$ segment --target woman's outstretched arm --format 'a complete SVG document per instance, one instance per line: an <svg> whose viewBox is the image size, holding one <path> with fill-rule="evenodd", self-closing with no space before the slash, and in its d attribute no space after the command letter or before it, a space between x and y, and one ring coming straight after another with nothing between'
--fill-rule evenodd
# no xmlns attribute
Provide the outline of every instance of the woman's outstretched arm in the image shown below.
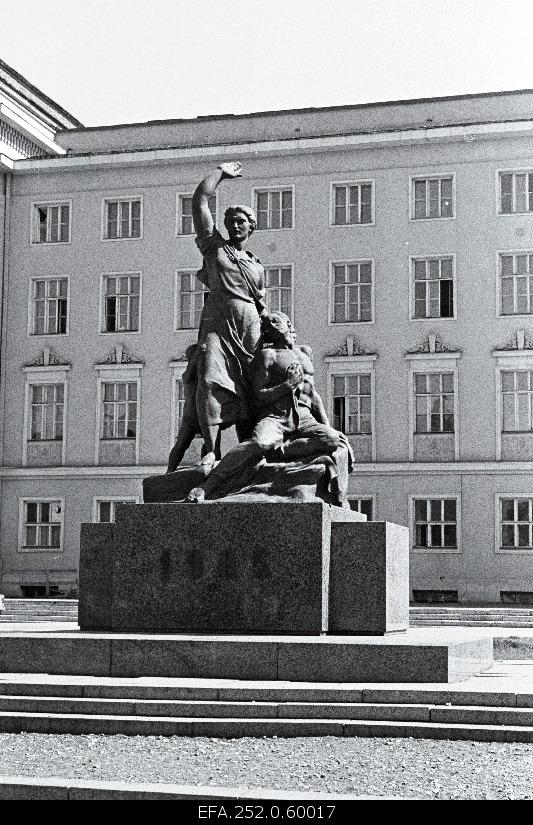
<svg viewBox="0 0 533 825"><path fill-rule="evenodd" d="M242 176L242 165L237 162L228 162L222 164L215 170L204 178L195 190L192 200L192 212L195 231L198 236L212 235L213 229L213 219L208 205L209 199L215 193L216 189L222 180L226 178L236 178Z"/></svg>

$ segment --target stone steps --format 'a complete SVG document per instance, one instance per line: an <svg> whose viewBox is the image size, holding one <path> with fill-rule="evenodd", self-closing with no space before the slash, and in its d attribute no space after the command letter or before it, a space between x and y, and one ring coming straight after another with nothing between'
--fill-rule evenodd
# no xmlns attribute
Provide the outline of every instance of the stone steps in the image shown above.
<svg viewBox="0 0 533 825"><path fill-rule="evenodd" d="M4 611L0 612L0 623L11 622L41 622L45 621L54 622L77 622L78 614L78 600L69 599L4 599Z"/></svg>
<svg viewBox="0 0 533 825"><path fill-rule="evenodd" d="M441 626L487 627L504 627L533 628L533 609L517 607L455 607L433 606L421 607L409 607L410 627Z"/></svg>
<svg viewBox="0 0 533 825"><path fill-rule="evenodd" d="M412 686L400 687L262 683L221 683L215 680L161 680L156 684L138 684L121 680L87 680L62 677L35 676L33 680L4 676L0 684L0 732L23 732L124 735L237 737L350 736L408 737L484 741L533 742L533 692L474 690Z"/></svg>

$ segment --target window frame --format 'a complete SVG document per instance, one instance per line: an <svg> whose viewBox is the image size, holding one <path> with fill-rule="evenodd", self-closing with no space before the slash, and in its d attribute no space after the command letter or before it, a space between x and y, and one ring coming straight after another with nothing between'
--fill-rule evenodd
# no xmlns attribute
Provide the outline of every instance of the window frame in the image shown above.
<svg viewBox="0 0 533 825"><path fill-rule="evenodd" d="M96 364L95 369L97 374L95 427L94 444L94 466L108 466L99 464L100 443L111 441L108 439L102 439L103 427L103 383L137 383L137 408L134 467L139 464L140 444L140 428L142 417L142 385L141 374L144 364L140 363L108 364ZM129 443L134 439L118 439L118 441Z"/></svg>
<svg viewBox="0 0 533 825"><path fill-rule="evenodd" d="M180 299L182 294L181 289L181 276L187 275L195 277L199 268L178 268L175 270L174 289L174 333L184 333L200 329L199 326L189 326L185 327L179 326L181 315ZM209 294L209 290L198 278L197 280L203 287L203 295ZM200 290L197 292L186 294L201 294ZM204 305L205 305L206 298L204 296Z"/></svg>
<svg viewBox="0 0 533 825"><path fill-rule="evenodd" d="M457 280L456 257L456 253L442 253L438 253L418 254L409 256L409 322L447 322L457 320ZM452 263L452 288L453 314L449 316L434 316L415 317L415 262L420 261L438 260L441 261L444 259L451 259Z"/></svg>
<svg viewBox="0 0 533 825"><path fill-rule="evenodd" d="M409 221L415 224L425 222L442 221L455 220L457 216L456 177L455 172L423 172L418 174L411 174L409 178ZM452 178L452 215L432 217L427 216L422 218L415 217L415 182L420 181L441 180ZM427 193L426 195L426 204L427 202Z"/></svg>
<svg viewBox="0 0 533 825"><path fill-rule="evenodd" d="M524 555L533 555L533 547L518 547L514 548L506 547L502 547L501 542L501 529L502 525L501 512L501 503L502 499L524 499L533 500L533 495L531 491L527 493L514 492L496 492L494 496L495 506L495 554L504 554L509 556Z"/></svg>
<svg viewBox="0 0 533 825"><path fill-rule="evenodd" d="M64 548L65 538L64 534L65 530L65 499L61 496L22 496L18 498L19 506L18 553L53 553L55 554L64 552ZM61 526L60 535L60 543L59 547L33 547L25 545L25 531L27 523L25 519L25 508L28 503L35 503L40 504L44 503L53 504L59 504L61 509L60 513L61 517L59 522Z"/></svg>
<svg viewBox="0 0 533 825"><path fill-rule="evenodd" d="M496 251L496 316L499 320L500 318L519 319L531 319L533 316L533 287L531 291L530 302L532 309L531 313L502 313L502 290L501 257L511 257L516 258L516 256L524 255L533 256L533 245L528 249L500 250ZM533 278L533 270L530 277ZM513 288L513 293L516 291Z"/></svg>
<svg viewBox="0 0 533 825"><path fill-rule="evenodd" d="M443 435L448 436L454 436L454 460L459 462L460 438L459 395L459 377L458 362L462 352L431 352L409 353L405 357L409 365L409 462L416 464L415 459L415 437L419 435L439 438ZM415 374L420 373L443 373L441 372L453 373L454 379L454 433L416 433L415 384Z"/></svg>
<svg viewBox="0 0 533 825"><path fill-rule="evenodd" d="M66 198L64 199L31 201L30 222L30 246L35 247L54 247L58 245L70 245L72 242L72 198ZM38 227L36 216L36 209L43 207L59 207L68 205L69 209L68 241L50 241L42 242L39 240L35 240L35 234Z"/></svg>
<svg viewBox="0 0 533 825"><path fill-rule="evenodd" d="M424 372L417 370L413 372L414 384L414 402L415 406L414 425L414 435L455 435L455 390L456 376L452 370L435 372L436 371ZM426 424L431 421L433 413L431 412L428 399L433 395L438 396L441 400L440 405L439 418L442 425L442 429L435 430L417 430L417 424L418 414L416 401L418 397L424 397L426 400ZM446 392L443 387L443 375L451 375L453 384L452 393L454 397L454 417L453 421L454 427L453 431L444 429L445 406L444 401L445 396L450 395L450 392ZM423 393L417 392L416 383L417 376L439 376L439 392L433 393L427 391Z"/></svg>
<svg viewBox="0 0 533 825"><path fill-rule="evenodd" d="M517 175L518 174L533 174L533 166L529 166L525 167L515 167L511 169L495 169L495 182L496 196L495 213L497 217L509 217L524 216L528 215L533 216L533 210L529 210L521 212L514 211L508 212L501 212L501 176L507 174ZM513 180L513 202L515 199L515 185Z"/></svg>
<svg viewBox="0 0 533 825"><path fill-rule="evenodd" d="M139 496L104 496L99 495L93 496L92 505L92 523L99 524L111 524L115 522L103 522L98 520L99 505L101 502L114 504L119 503L126 503L139 504Z"/></svg>
<svg viewBox="0 0 533 825"><path fill-rule="evenodd" d="M267 287L267 271L275 269L281 270L284 269L290 269L291 277L291 285L290 290L291 294L290 311L289 317L294 324L294 263L275 263L264 266L265 296L265 302L267 299L269 290ZM276 289L282 289L287 287L276 287ZM268 312L274 311L269 309Z"/></svg>
<svg viewBox="0 0 533 825"><path fill-rule="evenodd" d="M371 439L371 459L372 463L376 462L377 453L376 448L376 393L375 362L378 357L376 353L358 356L326 356L325 359L327 372L326 377L326 408L331 421L333 420L333 376L347 376L355 374L370 374L371 380L371 433L364 436Z"/></svg>
<svg viewBox="0 0 533 825"><path fill-rule="evenodd" d="M266 193L279 192L281 196L284 191L290 190L292 197L291 201L292 205L291 212L291 227L281 227L276 228L270 227L261 228L257 225L256 232L290 232L295 230L295 184L278 185L260 186L252 188L251 207L256 217L258 216L257 203L257 195L260 193Z"/></svg>
<svg viewBox="0 0 533 825"><path fill-rule="evenodd" d="M185 198L192 198L194 193L192 192L188 192L178 191L176 194L176 207L175 230L175 236L178 238L189 238L195 236L194 225L192 225L192 231L189 233L185 233L181 231L181 223L183 214L182 209L182 200ZM213 217L214 225L218 227L219 221L219 193L217 190L213 196L215 199L215 211Z"/></svg>
<svg viewBox="0 0 533 825"><path fill-rule="evenodd" d="M376 494L361 494L349 492L347 496L348 502L352 501L356 501L367 500L371 502L372 506L372 517L369 521L367 518L368 523L378 521L377 517L376 506ZM360 510L355 512L361 512Z"/></svg>
<svg viewBox="0 0 533 825"><path fill-rule="evenodd" d="M375 259L368 257L363 257L354 259L338 260L329 260L329 290L328 313L328 325L335 328L339 327L348 326L361 325L370 326L375 324L375 282L376 278L375 273ZM344 321L334 321L334 279L335 275L334 270L334 266L345 266L365 264L370 264L371 268L371 316L370 320Z"/></svg>
<svg viewBox="0 0 533 825"><path fill-rule="evenodd" d="M49 337L55 340L70 335L70 309L71 305L70 296L70 275L46 275L45 276L33 275L29 276L28 301L27 328L27 338L36 338L40 339ZM35 324L36 313L35 298L34 299L35 283L38 281L59 281L62 280L67 280L67 292L66 299L67 303L66 322L66 331L53 333L45 332L41 333L33 332Z"/></svg>
<svg viewBox="0 0 533 825"><path fill-rule="evenodd" d="M135 195L121 196L115 195L107 195L102 197L101 210L101 242L111 243L127 241L134 242L142 240L144 233L144 195ZM107 236L107 204L113 202L122 203L140 201L140 232L139 236L120 236L113 238Z"/></svg>
<svg viewBox="0 0 533 825"><path fill-rule="evenodd" d="M31 406L30 387L36 385L49 385L62 384L64 397L63 404L63 439L54 443L61 443L61 466L64 466L66 461L69 390L68 374L71 368L69 364L64 365L57 365L26 367L22 368L25 374L23 427L22 436L22 457L21 461L22 467L28 467L28 444L51 443L53 442L47 441L42 442L29 440L31 421Z"/></svg>
<svg viewBox="0 0 533 825"><path fill-rule="evenodd" d="M142 332L142 309L143 287L143 274L141 270L133 271L107 272L101 273L100 282L99 321L99 335L103 336L118 335L140 335ZM127 277L129 278L138 276L140 281L139 288L139 305L138 326L138 330L122 330L108 331L104 330L106 314L105 310L106 290L106 278L113 278Z"/></svg>
<svg viewBox="0 0 533 825"><path fill-rule="evenodd" d="M495 431L496 461L501 461L502 451L503 419L503 409L502 372L529 371L533 371L533 350L523 349L509 349L507 350L494 350L492 354L496 361L495 366Z"/></svg>
<svg viewBox="0 0 533 825"><path fill-rule="evenodd" d="M376 226L376 182L374 177L363 177L363 178L348 180L336 180L330 182L329 226L336 229L360 227L366 228L367 227ZM343 186L345 187L367 185L371 186L371 222L347 223L341 224L335 223L335 187Z"/></svg>
<svg viewBox="0 0 533 825"><path fill-rule="evenodd" d="M426 493L409 495L408 503L409 513L410 552L416 554L435 554L458 555L462 553L462 495L458 492L445 492L438 491L434 494ZM419 547L415 545L416 535L415 508L415 502L421 500L426 502L433 499L438 500L452 499L456 501L456 547Z"/></svg>

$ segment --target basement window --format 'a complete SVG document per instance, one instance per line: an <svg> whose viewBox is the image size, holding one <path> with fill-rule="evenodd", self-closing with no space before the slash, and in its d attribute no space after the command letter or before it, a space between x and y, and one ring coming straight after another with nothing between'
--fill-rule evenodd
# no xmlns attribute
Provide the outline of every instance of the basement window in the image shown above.
<svg viewBox="0 0 533 825"><path fill-rule="evenodd" d="M415 604L458 604L458 591L452 590L413 590L413 600Z"/></svg>
<svg viewBox="0 0 533 825"><path fill-rule="evenodd" d="M533 606L533 592L521 591L500 591L500 600L502 604L514 604L529 605Z"/></svg>

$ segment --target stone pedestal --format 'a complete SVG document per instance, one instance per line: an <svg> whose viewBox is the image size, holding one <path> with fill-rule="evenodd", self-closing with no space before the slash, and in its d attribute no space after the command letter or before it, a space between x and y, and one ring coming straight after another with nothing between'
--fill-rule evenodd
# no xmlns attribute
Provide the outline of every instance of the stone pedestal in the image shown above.
<svg viewBox="0 0 533 825"><path fill-rule="evenodd" d="M194 504L174 503L117 506L116 525L82 525L80 564L80 627L88 630L297 634L341 633L378 634L407 629L408 621L408 541L406 528L378 523L367 524L363 515L321 503L218 502Z"/></svg>

